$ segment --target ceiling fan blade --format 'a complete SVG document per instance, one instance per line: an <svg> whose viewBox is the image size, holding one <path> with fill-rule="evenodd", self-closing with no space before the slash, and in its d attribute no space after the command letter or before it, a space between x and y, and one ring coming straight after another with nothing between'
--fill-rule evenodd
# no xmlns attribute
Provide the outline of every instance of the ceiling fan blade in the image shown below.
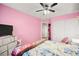
<svg viewBox="0 0 79 59"><path fill-rule="evenodd" d="M44 4L45 7L49 7L48 4Z"/></svg>
<svg viewBox="0 0 79 59"><path fill-rule="evenodd" d="M44 10L38 10L35 12L39 12Z"/></svg>
<svg viewBox="0 0 79 59"><path fill-rule="evenodd" d="M54 3L50 6L52 7L58 4L59 3Z"/></svg>
<svg viewBox="0 0 79 59"><path fill-rule="evenodd" d="M39 4L44 8L44 4L42 3Z"/></svg>
<svg viewBox="0 0 79 59"><path fill-rule="evenodd" d="M50 10L48 11L55 12L55 10L48 9Z"/></svg>

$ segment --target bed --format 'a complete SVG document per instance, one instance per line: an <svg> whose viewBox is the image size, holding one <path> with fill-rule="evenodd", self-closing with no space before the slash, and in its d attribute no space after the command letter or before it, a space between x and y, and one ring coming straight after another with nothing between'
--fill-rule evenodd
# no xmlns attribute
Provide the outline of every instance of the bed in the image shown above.
<svg viewBox="0 0 79 59"><path fill-rule="evenodd" d="M16 48L12 51L12 56L78 56L79 54L79 46L77 45L71 44L67 44L59 42L52 41L48 40L39 40L39 41L29 44L24 45Z"/></svg>

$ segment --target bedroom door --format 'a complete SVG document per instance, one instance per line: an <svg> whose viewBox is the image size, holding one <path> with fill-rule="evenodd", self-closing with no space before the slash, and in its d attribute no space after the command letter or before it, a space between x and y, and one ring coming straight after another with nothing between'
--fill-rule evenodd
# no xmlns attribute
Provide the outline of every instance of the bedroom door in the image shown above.
<svg viewBox="0 0 79 59"><path fill-rule="evenodd" d="M46 23L42 23L42 38L48 38L48 24Z"/></svg>

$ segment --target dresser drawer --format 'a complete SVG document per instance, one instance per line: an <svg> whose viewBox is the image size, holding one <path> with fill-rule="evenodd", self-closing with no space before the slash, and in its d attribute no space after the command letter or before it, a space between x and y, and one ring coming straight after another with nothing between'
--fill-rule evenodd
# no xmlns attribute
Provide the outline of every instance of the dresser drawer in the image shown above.
<svg viewBox="0 0 79 59"><path fill-rule="evenodd" d="M15 48L17 45L17 41L15 41L9 44L8 45L8 49Z"/></svg>
<svg viewBox="0 0 79 59"><path fill-rule="evenodd" d="M3 40L2 38L2 42L3 46L5 44L7 44L11 42L11 39L9 38L4 38Z"/></svg>
<svg viewBox="0 0 79 59"><path fill-rule="evenodd" d="M7 50L7 46L4 46L0 47L0 53L1 53Z"/></svg>
<svg viewBox="0 0 79 59"><path fill-rule="evenodd" d="M2 39L0 39L0 46L2 46Z"/></svg>
<svg viewBox="0 0 79 59"><path fill-rule="evenodd" d="M0 56L7 56L7 51L3 52L5 53L0 54Z"/></svg>

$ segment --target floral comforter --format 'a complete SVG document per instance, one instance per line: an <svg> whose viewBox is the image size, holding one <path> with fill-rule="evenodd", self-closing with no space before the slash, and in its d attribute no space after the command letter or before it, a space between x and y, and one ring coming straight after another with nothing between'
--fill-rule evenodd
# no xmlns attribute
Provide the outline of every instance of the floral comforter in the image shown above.
<svg viewBox="0 0 79 59"><path fill-rule="evenodd" d="M22 56L78 56L79 54L79 46L75 45L72 45L60 43L51 41L45 41L45 42L30 50L25 52L24 53Z"/></svg>

